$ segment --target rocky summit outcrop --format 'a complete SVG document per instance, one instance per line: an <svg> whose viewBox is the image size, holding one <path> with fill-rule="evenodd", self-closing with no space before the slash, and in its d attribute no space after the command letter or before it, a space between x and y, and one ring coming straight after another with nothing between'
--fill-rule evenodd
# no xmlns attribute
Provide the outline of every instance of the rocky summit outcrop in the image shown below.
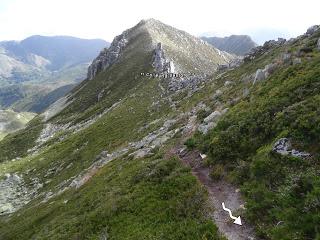
<svg viewBox="0 0 320 240"><path fill-rule="evenodd" d="M189 72L194 71L201 73L206 72L211 73L216 70L217 66L220 64L227 64L236 57L232 55L214 48L204 41L185 32L164 24L154 19L141 20L135 27L125 31L114 39L109 48L103 49L99 55L88 68L87 78L90 80L94 78L98 73L105 70L117 61L125 49L143 35L143 39L139 39L146 44L144 48L145 53L153 52L152 65L157 73Z"/></svg>
<svg viewBox="0 0 320 240"><path fill-rule="evenodd" d="M153 54L158 54L158 57L162 57L164 52L165 61L159 61L159 67L166 65L165 72L170 68L170 72L183 73L211 73L215 71L220 64L228 64L235 56L223 51L216 49L206 42L183 31L174 28L154 19L149 19L147 20L143 20L135 27L137 31L147 32L152 42L152 48ZM161 46L157 44L161 42ZM155 49L159 50L154 51Z"/></svg>
<svg viewBox="0 0 320 240"><path fill-rule="evenodd" d="M115 37L109 48L104 48L100 53L97 58L93 60L92 64L90 65L88 69L87 78L90 80L94 78L98 73L104 70L114 63L118 58L125 47L127 43L126 34L126 32L124 32L120 35Z"/></svg>

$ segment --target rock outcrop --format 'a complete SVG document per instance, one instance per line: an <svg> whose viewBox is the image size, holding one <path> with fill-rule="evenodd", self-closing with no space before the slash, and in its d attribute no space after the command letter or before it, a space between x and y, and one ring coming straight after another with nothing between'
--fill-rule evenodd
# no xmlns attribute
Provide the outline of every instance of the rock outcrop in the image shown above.
<svg viewBox="0 0 320 240"><path fill-rule="evenodd" d="M210 129L214 128L217 124L218 121L221 117L223 115L228 111L228 108L226 108L221 111L217 111L217 110L213 112L203 120L203 123L198 126L198 131L199 131L204 134L207 134Z"/></svg>
<svg viewBox="0 0 320 240"><path fill-rule="evenodd" d="M289 63L291 59L291 55L292 57L291 53L283 53L281 56L281 61L285 63Z"/></svg>
<svg viewBox="0 0 320 240"><path fill-rule="evenodd" d="M36 194L38 189L42 187L42 184L40 184L38 179L32 179L30 185L33 187L30 189L28 188L22 177L15 173L12 174L9 173L5 174L5 179L0 181L0 216L12 213L19 209L30 201L31 198Z"/></svg>
<svg viewBox="0 0 320 240"><path fill-rule="evenodd" d="M313 34L320 29L320 26L318 25L314 25L312 26L307 29L306 35L307 34L308 35L312 35Z"/></svg>
<svg viewBox="0 0 320 240"><path fill-rule="evenodd" d="M114 63L119 57L121 53L125 47L128 41L127 42L126 36L126 32L125 32L120 35L115 37L109 48L104 48L100 53L97 58L93 60L92 64L90 65L88 69L87 78L90 80L94 78L98 73L104 70Z"/></svg>
<svg viewBox="0 0 320 240"><path fill-rule="evenodd" d="M182 89L186 89L187 88L191 90L195 90L207 79L205 75L203 76L188 76L181 78L174 78L170 79L168 86L169 91L173 91L174 92Z"/></svg>
<svg viewBox="0 0 320 240"><path fill-rule="evenodd" d="M237 58L236 58L232 60L227 64L224 64L218 65L218 69L219 71L223 71L228 69L232 69L240 66L243 62L243 58L239 57Z"/></svg>
<svg viewBox="0 0 320 240"><path fill-rule="evenodd" d="M156 72L159 73L174 73L175 71L174 62L166 58L163 48L161 43L159 42L157 45L156 49L154 51L153 62L152 64L155 69Z"/></svg>
<svg viewBox="0 0 320 240"><path fill-rule="evenodd" d="M294 58L292 61L293 66L294 65L301 64L302 62L301 58Z"/></svg>
<svg viewBox="0 0 320 240"><path fill-rule="evenodd" d="M267 65L263 68L265 69L259 69L256 71L253 83L254 85L257 82L262 81L269 77L275 70L277 66L277 64L273 63Z"/></svg>
<svg viewBox="0 0 320 240"><path fill-rule="evenodd" d="M273 147L273 151L282 155L290 155L296 157L302 158L309 157L310 155L310 154L306 152L302 152L292 148L292 146L291 141L287 138L281 138L275 143Z"/></svg>
<svg viewBox="0 0 320 240"><path fill-rule="evenodd" d="M244 60L245 62L250 61L274 48L282 45L286 43L286 39L280 38L277 39L279 40L274 40L266 41L263 46L259 46L254 48L246 55L245 54Z"/></svg>

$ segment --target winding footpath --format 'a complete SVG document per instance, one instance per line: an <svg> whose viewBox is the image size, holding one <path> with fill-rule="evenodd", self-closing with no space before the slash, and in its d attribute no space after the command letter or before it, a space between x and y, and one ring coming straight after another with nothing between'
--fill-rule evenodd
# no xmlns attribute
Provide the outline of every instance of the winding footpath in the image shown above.
<svg viewBox="0 0 320 240"><path fill-rule="evenodd" d="M239 189L237 189L232 185L223 180L219 181L214 181L210 178L209 174L210 170L202 164L202 159L199 151L188 151L182 147L176 147L170 151L170 154L173 154L179 157L181 161L192 169L192 174L205 186L208 191L209 195L209 201L215 211L211 215L213 220L217 226L220 232L229 240L257 240L259 239L255 236L253 227L246 222L246 219L242 218L242 225L233 224L233 220L229 216L228 212L224 211L222 207L222 201L238 218L237 211L244 209L244 202L241 196Z"/></svg>

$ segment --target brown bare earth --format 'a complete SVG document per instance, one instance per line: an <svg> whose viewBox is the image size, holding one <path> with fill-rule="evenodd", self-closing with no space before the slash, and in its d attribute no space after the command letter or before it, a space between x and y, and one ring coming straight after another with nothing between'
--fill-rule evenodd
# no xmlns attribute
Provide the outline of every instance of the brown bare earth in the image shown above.
<svg viewBox="0 0 320 240"><path fill-rule="evenodd" d="M244 203L239 190L229 183L224 180L214 181L209 176L210 169L204 165L199 151L195 150L191 151L186 150L184 147L179 146L171 150L170 153L179 157L184 164L191 167L193 175L207 188L209 195L209 201L215 211L211 215L219 230L228 240L250 240L257 239L254 233L253 227L241 216L242 226L234 224L228 213L222 209L222 202L224 202L226 207L230 209L235 217L239 217L239 212L243 211L244 207Z"/></svg>

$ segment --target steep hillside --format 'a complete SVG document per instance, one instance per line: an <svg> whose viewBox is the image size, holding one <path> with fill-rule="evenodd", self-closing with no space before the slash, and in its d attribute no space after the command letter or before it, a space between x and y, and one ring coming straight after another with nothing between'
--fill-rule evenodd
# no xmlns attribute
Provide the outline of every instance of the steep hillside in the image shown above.
<svg viewBox="0 0 320 240"><path fill-rule="evenodd" d="M43 84L29 84L16 84L10 85L0 88L0 105L2 109L10 108L17 112L32 112L39 113L43 112L46 108L58 99L62 97L68 93L77 84L69 84L65 83L57 84L49 84L51 83Z"/></svg>
<svg viewBox="0 0 320 240"><path fill-rule="evenodd" d="M257 44L249 37L251 36L243 35L231 35L231 36L220 38L222 37L202 37L203 40L206 41L222 51L225 51L229 53L238 55L239 56L243 56L250 52L250 50L257 46Z"/></svg>
<svg viewBox="0 0 320 240"><path fill-rule="evenodd" d="M24 127L35 115L36 114L25 112L23 112L17 113L11 110L0 110L0 140L2 140L4 136L5 136L10 133L20 129Z"/></svg>
<svg viewBox="0 0 320 240"><path fill-rule="evenodd" d="M213 100L228 107L228 112L215 124L215 128L206 135L197 134L195 138L188 140L192 147L196 146L209 154L208 163L211 169L211 174L214 179L228 178L240 186L246 200L246 217L256 223L258 235L264 239L319 239L319 189L320 177L319 152L320 110L319 105L320 81L320 26L315 26L307 30L306 34L289 41L280 40L267 42L262 46L255 49L245 59L245 63L240 67L225 73L217 82L221 89L213 96ZM204 112L202 116L211 114Z"/></svg>
<svg viewBox="0 0 320 240"><path fill-rule="evenodd" d="M26 128L8 136L0 142L0 171L2 192L0 196L1 228L0 238L13 239L47 238L52 239L151 239L222 239L216 227L210 219L210 208L206 191L176 157L165 154L169 144L179 140L179 135L188 133L189 129L184 126L188 120L188 112L193 108L193 104L198 98L197 92L203 87L209 75L214 74L219 64L225 64L234 57L215 49L195 37L151 19L142 22L115 38L109 49L103 51L93 63L88 72L89 78L73 90L70 94L56 102L43 114L32 120ZM163 78L170 73L191 74L182 78ZM15 194L20 188L26 193L22 196ZM148 73L159 74L151 78ZM178 43L184 48L180 51Z"/></svg>
<svg viewBox="0 0 320 240"><path fill-rule="evenodd" d="M51 91L46 94L43 94L37 98L36 99L32 98L28 101L27 102L24 98L24 101L20 101L14 104L12 108L17 109L20 111L28 111L36 113L41 113L44 111L51 105L56 101L61 98L68 94L76 85L74 84L67 84L69 85L64 85L55 89Z"/></svg>
<svg viewBox="0 0 320 240"><path fill-rule="evenodd" d="M319 239L318 227L319 198L319 113L319 86L320 28L316 27L309 29L308 33L289 41L270 41L252 50L240 66L217 71L218 64L227 64L233 60L231 55L217 50L200 40L155 20L145 20L115 38L110 47L102 51L89 67L88 78L65 97L54 103L47 111L30 121L26 128L5 137L0 143L0 239L192 239L225 239L234 240L257 239ZM222 210L222 202L232 209L232 213L237 216L241 215L242 225L233 224L227 212Z"/></svg>
<svg viewBox="0 0 320 240"><path fill-rule="evenodd" d="M1 91L0 98L3 99L9 94L15 96L8 101L0 102L0 108L12 107L20 111L30 111L33 107L25 107L35 104L39 104L39 96L43 96L47 94L49 90L51 91L64 85L75 84L85 79L89 63L99 52L102 48L108 46L108 43L102 40L90 40L64 36L53 37L33 36L19 42L15 41L8 41L0 42L0 85ZM33 88L32 94L20 94L24 92L32 93L27 89ZM45 92L36 90L46 88ZM16 92L12 91L17 88Z"/></svg>

